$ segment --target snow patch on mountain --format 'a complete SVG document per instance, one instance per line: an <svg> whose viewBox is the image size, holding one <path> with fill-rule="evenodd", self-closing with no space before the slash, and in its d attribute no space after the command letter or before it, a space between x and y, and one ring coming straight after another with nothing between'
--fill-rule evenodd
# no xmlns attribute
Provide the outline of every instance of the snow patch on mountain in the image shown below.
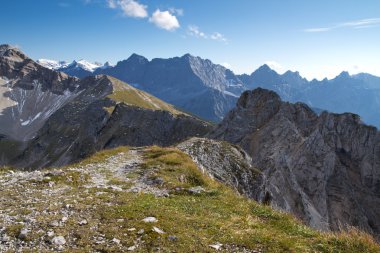
<svg viewBox="0 0 380 253"><path fill-rule="evenodd" d="M114 66L107 62L104 64L98 62L92 63L83 59L77 61L75 60L70 63L65 61L59 61L47 59L40 59L36 61L40 65L53 70L59 70L68 68L72 68L81 69L91 72L93 72L98 69L106 69Z"/></svg>
<svg viewBox="0 0 380 253"><path fill-rule="evenodd" d="M61 68L66 67L70 64L69 63L65 61L58 61L46 59L40 59L36 61L38 64L49 69L56 70Z"/></svg>

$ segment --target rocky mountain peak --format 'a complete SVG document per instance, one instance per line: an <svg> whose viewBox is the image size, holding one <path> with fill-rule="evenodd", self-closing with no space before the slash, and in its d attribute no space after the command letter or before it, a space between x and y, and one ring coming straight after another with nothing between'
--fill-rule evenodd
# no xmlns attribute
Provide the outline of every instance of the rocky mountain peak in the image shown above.
<svg viewBox="0 0 380 253"><path fill-rule="evenodd" d="M255 74L262 73L271 73L276 72L270 68L269 65L265 64L261 66L251 74L257 73Z"/></svg>
<svg viewBox="0 0 380 253"><path fill-rule="evenodd" d="M318 117L306 104L282 102L274 92L261 89L244 92L239 100L237 108L233 109L209 136L213 138L227 141L241 146L252 158L253 165L262 170L265 179L262 185L254 195L261 196L256 200L270 203L274 207L291 212L313 227L324 230L338 230L343 226L354 226L379 236L380 232L380 174L380 135L376 128L364 125L358 115L349 113L335 114L324 112Z"/></svg>
<svg viewBox="0 0 380 253"><path fill-rule="evenodd" d="M137 63L141 64L148 63L149 61L148 59L143 56L139 55L135 53L133 53L126 61L130 63Z"/></svg>
<svg viewBox="0 0 380 253"><path fill-rule="evenodd" d="M261 88L257 88L257 89L251 91L247 91L243 92L239 99L237 105L245 109L246 109L259 108L257 107L263 108L268 105L272 106L281 102L281 100L279 96L274 92L266 89Z"/></svg>
<svg viewBox="0 0 380 253"><path fill-rule="evenodd" d="M350 76L349 72L345 71L343 71L335 78L350 78Z"/></svg>
<svg viewBox="0 0 380 253"><path fill-rule="evenodd" d="M5 60L9 62L22 62L29 58L17 48L13 46L5 44L4 45L0 45L0 60L3 61Z"/></svg>

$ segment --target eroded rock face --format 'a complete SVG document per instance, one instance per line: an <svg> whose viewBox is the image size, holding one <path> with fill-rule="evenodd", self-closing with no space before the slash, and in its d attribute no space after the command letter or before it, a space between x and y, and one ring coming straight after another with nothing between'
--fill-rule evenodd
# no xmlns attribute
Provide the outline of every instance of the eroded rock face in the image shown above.
<svg viewBox="0 0 380 253"><path fill-rule="evenodd" d="M73 99L83 90L77 78L70 77L63 73L50 70L41 66L28 57L18 49L8 45L0 45L0 133L7 136L12 139L22 142L32 139L48 118L60 108Z"/></svg>
<svg viewBox="0 0 380 253"><path fill-rule="evenodd" d="M239 147L224 141L217 141L204 138L192 138L180 144L176 147L189 155L204 173L206 173L217 180L227 184L232 187L240 193L252 198L259 198L255 194L260 192L256 188L261 186L262 178L261 172L254 168L251 164L251 159L248 154Z"/></svg>
<svg viewBox="0 0 380 253"><path fill-rule="evenodd" d="M252 158L253 165L262 170L264 177L262 187L253 189L259 201L270 201L272 206L293 213L313 227L324 230L337 230L341 227L350 226L355 226L374 234L380 235L380 135L376 128L363 125L358 116L350 113L340 114L331 114L324 111L319 117L308 107L302 103L293 104L282 102L276 93L259 88L255 90L244 92L238 101L237 105L215 129L210 133L210 137L231 142L240 145Z"/></svg>

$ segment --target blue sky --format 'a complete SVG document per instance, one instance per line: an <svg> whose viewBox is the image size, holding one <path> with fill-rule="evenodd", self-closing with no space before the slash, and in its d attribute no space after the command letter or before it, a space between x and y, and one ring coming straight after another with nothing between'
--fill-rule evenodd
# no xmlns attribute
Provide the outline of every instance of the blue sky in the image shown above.
<svg viewBox="0 0 380 253"><path fill-rule="evenodd" d="M127 58L133 53L138 53L150 59L157 57L164 58L182 55L188 53L210 59L214 62L227 65L236 73L250 73L262 64L266 63L280 72L290 69L300 71L301 75L310 78L332 77L347 69L350 73L365 72L380 75L380 0L321 0L317 1L291 0L120 0L1 0L0 27L1 31L0 42L17 45L34 59L44 58L60 60L86 59L90 61L113 62Z"/></svg>

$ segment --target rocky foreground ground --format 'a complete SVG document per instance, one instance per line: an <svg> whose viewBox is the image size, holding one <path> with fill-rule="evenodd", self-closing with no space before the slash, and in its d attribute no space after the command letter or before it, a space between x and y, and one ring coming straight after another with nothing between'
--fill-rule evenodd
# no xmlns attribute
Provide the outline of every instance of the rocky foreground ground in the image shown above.
<svg viewBox="0 0 380 253"><path fill-rule="evenodd" d="M380 252L380 247L369 236L356 231L350 231L342 234L322 233L310 229L289 215L277 212L239 195L233 190L203 174L196 164L190 157L175 148L162 148L156 147L133 149L122 147L99 153L80 163L62 168L54 168L28 172L4 168L0 172L0 252L168 252L362 252Z"/></svg>

